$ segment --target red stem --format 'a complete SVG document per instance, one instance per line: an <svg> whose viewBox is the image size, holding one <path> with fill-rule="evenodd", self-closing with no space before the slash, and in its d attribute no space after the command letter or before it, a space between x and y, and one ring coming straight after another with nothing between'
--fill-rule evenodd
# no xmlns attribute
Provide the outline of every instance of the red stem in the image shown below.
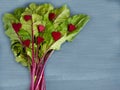
<svg viewBox="0 0 120 90"><path fill-rule="evenodd" d="M54 50L47 51L45 55L43 57L39 62L37 66L35 65L38 63L35 62L35 58L38 59L38 51L37 49L35 54L34 47L34 35L33 24L33 20L31 25L32 37L32 57L31 72L31 81L30 90L46 90L46 85L44 75L44 71L45 65L49 57L53 51ZM19 36L20 40L21 40L21 39ZM36 75L36 80L35 78Z"/></svg>
<svg viewBox="0 0 120 90"><path fill-rule="evenodd" d="M34 80L35 72L35 68L36 64L35 66L34 54L35 56L34 51L34 35L33 24L33 20L32 22L32 26L31 24L32 30L32 59L31 72L31 85L30 90L34 90Z"/></svg>
<svg viewBox="0 0 120 90"><path fill-rule="evenodd" d="M40 83L42 79L42 76L44 72L45 65L47 61L50 56L53 53L53 50L49 51L45 54L45 56L43 57L44 62L40 70L39 70L39 73L37 75L36 83L35 83L35 90L38 90ZM39 66L38 69L39 69ZM41 64L41 63L40 63ZM41 65L40 65L41 66Z"/></svg>
<svg viewBox="0 0 120 90"><path fill-rule="evenodd" d="M43 90L46 90L46 86L45 75L43 73Z"/></svg>
<svg viewBox="0 0 120 90"><path fill-rule="evenodd" d="M43 72L41 81L39 85L39 90L46 90L46 86L44 73Z"/></svg>

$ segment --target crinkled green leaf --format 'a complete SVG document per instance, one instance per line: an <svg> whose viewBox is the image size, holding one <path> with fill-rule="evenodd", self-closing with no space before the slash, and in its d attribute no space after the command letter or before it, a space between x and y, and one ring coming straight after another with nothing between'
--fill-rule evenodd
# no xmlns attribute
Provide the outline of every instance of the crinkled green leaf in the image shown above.
<svg viewBox="0 0 120 90"><path fill-rule="evenodd" d="M25 10L25 8L16 8L14 11L14 16L19 20L21 16L21 15Z"/></svg>
<svg viewBox="0 0 120 90"><path fill-rule="evenodd" d="M4 14L3 19L5 31L6 30L13 28L11 27L11 23L15 22L19 22L17 18L13 15L9 13L5 13L7 14Z"/></svg>
<svg viewBox="0 0 120 90"><path fill-rule="evenodd" d="M35 23L38 21L42 23L42 19L43 17L38 14L32 14L32 19L34 24Z"/></svg>
<svg viewBox="0 0 120 90"><path fill-rule="evenodd" d="M69 17L68 23L72 23L72 24L76 25L77 29L74 31L69 33L66 39L68 41L72 41L77 34L79 33L89 20L89 16L88 15L80 14L81 15L76 15L70 18Z"/></svg>
<svg viewBox="0 0 120 90"><path fill-rule="evenodd" d="M31 3L29 6L30 9L34 11L35 9L36 11L37 5L35 3Z"/></svg>
<svg viewBox="0 0 120 90"><path fill-rule="evenodd" d="M29 66L30 63L29 63L29 59L27 59L27 54L25 53L25 48L23 48L23 47L19 41L13 41L11 46L12 50L15 56L16 56L16 60L18 63L21 63L23 66ZM27 48L26 49L27 49ZM28 51L28 50L27 51Z"/></svg>
<svg viewBox="0 0 120 90"><path fill-rule="evenodd" d="M63 35L69 33L67 32L68 30L68 23L66 22L64 22L60 24L59 25L56 29L56 30L61 32L62 34ZM56 27L56 26L55 25L55 27Z"/></svg>
<svg viewBox="0 0 120 90"><path fill-rule="evenodd" d="M5 14L4 14L3 18L3 22L6 24L8 24L8 22L12 23L13 22L18 22L17 18L12 14L8 13L7 13Z"/></svg>
<svg viewBox="0 0 120 90"><path fill-rule="evenodd" d="M53 11L57 16L54 22L55 24L64 23L62 22L66 21L66 18L67 20L70 15L70 12L67 6L65 5L60 8L53 10Z"/></svg>
<svg viewBox="0 0 120 90"><path fill-rule="evenodd" d="M23 47L22 49L22 46L19 41L15 40L17 41L12 41L12 42L11 46L12 50L13 51L15 56L19 56L22 51Z"/></svg>
<svg viewBox="0 0 120 90"><path fill-rule="evenodd" d="M46 4L39 5L37 9L36 8L36 13L37 13L42 16L44 16L44 15L49 13L50 11L54 9L54 8L51 4L47 3L49 4L46 3Z"/></svg>
<svg viewBox="0 0 120 90"><path fill-rule="evenodd" d="M18 40L18 38L15 32L12 27L12 23L14 22L18 22L18 21L15 17L14 15L7 13L6 14L5 13L3 17L4 27L6 31L5 30L6 35L11 39L9 40Z"/></svg>
<svg viewBox="0 0 120 90"><path fill-rule="evenodd" d="M22 29L26 31L31 35L31 25L26 24L22 24Z"/></svg>
<svg viewBox="0 0 120 90"><path fill-rule="evenodd" d="M49 46L52 39L50 38L52 38L51 34L53 30L54 31L55 30L54 25L54 24L50 22L46 22L45 25L45 29L44 33L41 33L41 36L43 36L45 40L45 41L47 44ZM43 25L44 25L44 24L43 23Z"/></svg>
<svg viewBox="0 0 120 90"><path fill-rule="evenodd" d="M66 41L66 35L64 35L64 36L53 44L50 48L51 49L56 50L60 50L61 45Z"/></svg>
<svg viewBox="0 0 120 90"><path fill-rule="evenodd" d="M32 58L32 52L31 48L26 48L26 52L29 57Z"/></svg>
<svg viewBox="0 0 120 90"><path fill-rule="evenodd" d="M29 40L31 39L31 34L30 36L29 32L25 31L27 30L21 29L18 33L22 40L30 39Z"/></svg>
<svg viewBox="0 0 120 90"><path fill-rule="evenodd" d="M26 31L31 35L31 29L32 25L31 27L32 23L30 20L26 22L23 17L24 15L22 13L21 19L20 17L20 21L22 25L22 29ZM27 14L24 13L26 16Z"/></svg>
<svg viewBox="0 0 120 90"><path fill-rule="evenodd" d="M34 34L37 38L38 34L38 25L42 24L43 26L44 24L42 19L43 17L37 14L32 14L33 27L34 31Z"/></svg>
<svg viewBox="0 0 120 90"><path fill-rule="evenodd" d="M26 13L27 14L31 14L36 13L36 10L38 6L34 3L32 3L29 5L30 6L25 8L25 12L22 14Z"/></svg>
<svg viewBox="0 0 120 90"><path fill-rule="evenodd" d="M16 62L20 63L24 66L28 66L28 62L26 58L24 56L20 55L21 56L16 57Z"/></svg>
<svg viewBox="0 0 120 90"><path fill-rule="evenodd" d="M6 30L5 34L11 39L9 40L19 40L18 37L13 29L9 28L10 29Z"/></svg>

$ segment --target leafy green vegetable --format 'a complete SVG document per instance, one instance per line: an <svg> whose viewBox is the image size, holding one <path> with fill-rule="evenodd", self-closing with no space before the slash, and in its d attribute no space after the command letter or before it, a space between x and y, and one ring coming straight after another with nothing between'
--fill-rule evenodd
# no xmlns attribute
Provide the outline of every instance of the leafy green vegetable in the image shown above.
<svg viewBox="0 0 120 90"><path fill-rule="evenodd" d="M66 4L59 8L54 8L52 4L47 3L39 5L35 4L36 3L31 3L28 7L24 8L19 8L15 9L13 13L8 13L4 14L3 19L5 31L6 35L10 38L11 42L11 48L15 56L16 60L16 62L20 63L24 66L28 67L30 71L31 77L31 81L30 90L46 90L45 86L44 69L46 63L49 57L54 50L60 50L62 44L67 41L72 41L78 33L79 33L89 20L89 16L84 14L80 14L72 16L70 16L70 11Z"/></svg>

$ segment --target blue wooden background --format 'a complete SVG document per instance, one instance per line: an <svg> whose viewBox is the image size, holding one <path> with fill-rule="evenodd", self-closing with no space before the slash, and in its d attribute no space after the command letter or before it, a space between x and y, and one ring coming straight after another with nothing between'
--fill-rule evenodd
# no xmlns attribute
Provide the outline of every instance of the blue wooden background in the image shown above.
<svg viewBox="0 0 120 90"><path fill-rule="evenodd" d="M47 2L52 3L55 7L59 7L64 4L67 4L71 10L71 14L85 13L91 16L91 20L78 36L76 38L73 42L74 43L67 43L63 45L61 50L54 53L47 64L45 73L46 77L47 85L47 90L120 90L120 0L0 0L0 90L29 90L29 85L30 79L28 70L19 64L15 62L15 59L11 51L9 39L5 36L3 27L2 18L2 17L4 13L13 11L15 8L25 6L29 4L30 2L43 3Z"/></svg>

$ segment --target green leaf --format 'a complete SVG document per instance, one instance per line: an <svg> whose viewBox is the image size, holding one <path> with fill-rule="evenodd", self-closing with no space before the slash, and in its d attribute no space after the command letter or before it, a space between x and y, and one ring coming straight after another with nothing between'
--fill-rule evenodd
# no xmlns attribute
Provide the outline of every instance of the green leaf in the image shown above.
<svg viewBox="0 0 120 90"><path fill-rule="evenodd" d="M30 39L29 40L31 39L31 34L30 36L29 32L25 31L27 30L22 29L18 32L19 36L23 39L22 40Z"/></svg>
<svg viewBox="0 0 120 90"><path fill-rule="evenodd" d="M32 17L33 23L36 23L37 21L42 22L42 16L41 16L38 14L32 14Z"/></svg>
<svg viewBox="0 0 120 90"><path fill-rule="evenodd" d="M9 28L9 29L5 31L5 34L9 37L11 41L14 40L19 40L17 35L13 29Z"/></svg>
<svg viewBox="0 0 120 90"><path fill-rule="evenodd" d="M31 48L26 48L26 52L29 57L32 58L32 52Z"/></svg>
<svg viewBox="0 0 120 90"><path fill-rule="evenodd" d="M18 37L12 27L12 23L14 22L18 22L18 21L15 17L14 15L7 13L6 14L5 13L3 17L4 27L6 31L5 32L8 37L12 40L18 40Z"/></svg>
<svg viewBox="0 0 120 90"><path fill-rule="evenodd" d="M77 28L75 31L68 33L66 40L68 41L72 41L78 33L79 33L89 20L89 16L88 15L80 14L81 15L76 15L70 18L69 17L68 23L70 23L74 24Z"/></svg>
<svg viewBox="0 0 120 90"><path fill-rule="evenodd" d="M56 50L60 50L61 45L66 41L66 35L64 35L64 36L53 44L50 48L51 51L51 49Z"/></svg>
<svg viewBox="0 0 120 90"><path fill-rule="evenodd" d="M31 35L31 31L32 25L31 27L32 23L30 20L26 22L23 17L24 15L24 14L26 15L28 14L24 13L23 15L22 13L22 18L21 16L20 21L22 25L22 29L26 31Z"/></svg>
<svg viewBox="0 0 120 90"><path fill-rule="evenodd" d="M16 22L14 23L19 22L15 17L15 16L9 13L5 13L7 14L4 14L3 18L4 26L5 30L8 30L10 28L11 30L12 26L11 28L11 23Z"/></svg>
<svg viewBox="0 0 120 90"><path fill-rule="evenodd" d="M19 56L22 52L22 48L23 50L22 46L19 41L15 40L16 41L12 41L11 48L15 56Z"/></svg>
<svg viewBox="0 0 120 90"><path fill-rule="evenodd" d="M43 25L44 25L43 20L42 21L43 17L37 14L32 14L33 27L34 31L34 35L37 37L39 33L38 32L38 25L42 24Z"/></svg>
<svg viewBox="0 0 120 90"><path fill-rule="evenodd" d="M62 34L63 35L67 33L68 27L68 23L66 22L62 22L64 23L59 24L59 26L57 26L56 30L61 32ZM56 27L56 26L55 25L55 27Z"/></svg>
<svg viewBox="0 0 120 90"><path fill-rule="evenodd" d="M16 8L14 11L14 15L19 21L21 16L21 15L25 10L25 8Z"/></svg>
<svg viewBox="0 0 120 90"><path fill-rule="evenodd" d="M9 13L5 13L7 14L4 14L3 18L3 22L6 24L9 22L18 22L18 21L15 17L15 16Z"/></svg>
<svg viewBox="0 0 120 90"><path fill-rule="evenodd" d="M23 11L23 15L25 13L29 15L33 15L31 14L36 13L36 10L38 6L34 3L32 3L28 6L30 7L26 7L24 13Z"/></svg>
<svg viewBox="0 0 120 90"><path fill-rule="evenodd" d="M36 10L37 6L35 3L31 3L29 6L29 7L32 11Z"/></svg>
<svg viewBox="0 0 120 90"><path fill-rule="evenodd" d="M48 3L40 5L39 5L37 9L36 8L36 13L37 13L42 16L44 16L44 15L49 13L50 11L54 9L54 7L50 4L46 4Z"/></svg>
<svg viewBox="0 0 120 90"><path fill-rule="evenodd" d="M27 54L32 52L28 49L30 48L26 48L27 51L25 51L25 49L20 42L16 40L17 41L12 41L11 48L16 58L16 60L17 62L22 64L24 66L28 66L29 68L30 64L30 60L29 62L31 55L28 59L29 54ZM27 53L26 54L26 52L27 52Z"/></svg>
<svg viewBox="0 0 120 90"><path fill-rule="evenodd" d="M66 18L67 20L70 15L70 12L67 6L68 5L65 5L60 8L53 10L53 11L57 16L54 22L55 24L64 23L62 22L66 21Z"/></svg>
<svg viewBox="0 0 120 90"><path fill-rule="evenodd" d="M22 55L21 55L17 57L16 58L16 62L20 63L24 66L28 66L28 62L26 58Z"/></svg>

